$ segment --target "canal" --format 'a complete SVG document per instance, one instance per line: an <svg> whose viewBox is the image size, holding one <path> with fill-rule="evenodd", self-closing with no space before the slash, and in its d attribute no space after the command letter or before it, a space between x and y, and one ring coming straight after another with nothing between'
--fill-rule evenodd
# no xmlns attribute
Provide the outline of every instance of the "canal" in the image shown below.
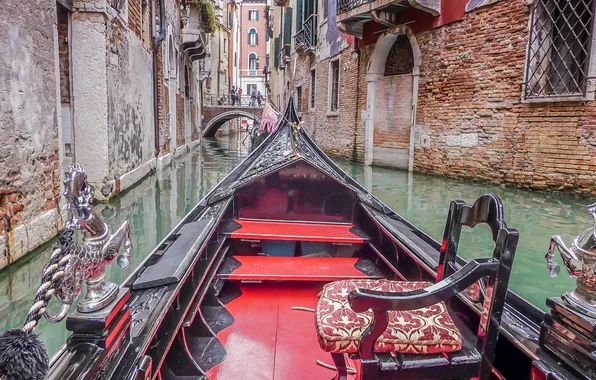
<svg viewBox="0 0 596 380"><path fill-rule="evenodd" d="M543 259L551 236L558 233L568 242L592 223L585 209L590 200L565 195L521 190L495 185L466 182L438 177L414 174L382 168L365 168L360 164L339 160L338 164L350 175L372 191L374 195L436 239L441 240L448 206L451 200L460 199L471 202L484 193L492 192L500 196L504 204L505 216L509 226L517 228L521 234L510 285L512 290L545 310L545 298L573 288L574 283L563 269L557 278L550 278ZM98 205L97 209L112 229L126 219L132 224L133 255L130 266L124 270L115 265L108 269L107 279L120 284L158 243L207 192L211 189L243 158L249 153L249 138L244 144L245 134L203 140L201 148L173 162L172 166L160 173L149 176L132 189L107 204ZM21 326L39 285L41 271L49 257L54 241L31 253L0 273L0 331ZM465 257L485 257L491 254L488 227L479 233L462 232L460 252ZM37 330L51 355L56 352L68 336L63 323L54 325L43 319Z"/></svg>

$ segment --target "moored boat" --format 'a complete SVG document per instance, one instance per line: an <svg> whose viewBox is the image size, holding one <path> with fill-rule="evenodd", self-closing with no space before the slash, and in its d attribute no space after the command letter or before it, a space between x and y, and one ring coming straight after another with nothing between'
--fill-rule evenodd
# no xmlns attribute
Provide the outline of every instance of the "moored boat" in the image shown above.
<svg viewBox="0 0 596 380"><path fill-rule="evenodd" d="M443 241L439 243L394 212L336 166L303 131L291 101L275 131L201 201L161 243L119 288L103 281L104 266L117 258L120 265L127 265L128 225L111 234L88 206L92 196L79 169L69 175L71 222L43 275L44 286L25 324L31 332L53 294L64 304L59 314L48 318L55 321L66 318L66 327L73 334L51 361L48 379L321 379L449 378L560 379L596 378L594 342L596 321L592 315L594 286L590 252L595 247L592 229L567 250L560 239L554 239L547 256L549 268L557 272L553 261L555 245L561 248L567 268L580 279L576 291L548 301L552 311L546 314L507 289L519 233L505 223L500 199L490 193L469 204L458 200L444 206L449 209ZM488 224L494 244L493 256L467 261L457 255L460 230ZM90 290L75 311L67 314L82 289L83 278ZM84 244L74 244L69 231L79 228L88 234ZM3 367L0 359L0 373L11 379Z"/></svg>

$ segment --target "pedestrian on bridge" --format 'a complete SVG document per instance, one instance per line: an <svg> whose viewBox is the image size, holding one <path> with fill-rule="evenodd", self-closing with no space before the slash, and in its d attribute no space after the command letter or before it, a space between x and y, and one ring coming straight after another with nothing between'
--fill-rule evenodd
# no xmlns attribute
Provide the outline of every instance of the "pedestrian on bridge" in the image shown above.
<svg viewBox="0 0 596 380"><path fill-rule="evenodd" d="M230 90L230 97L232 104L232 106L235 106L236 98L236 90L235 86L231 86L233 87Z"/></svg>

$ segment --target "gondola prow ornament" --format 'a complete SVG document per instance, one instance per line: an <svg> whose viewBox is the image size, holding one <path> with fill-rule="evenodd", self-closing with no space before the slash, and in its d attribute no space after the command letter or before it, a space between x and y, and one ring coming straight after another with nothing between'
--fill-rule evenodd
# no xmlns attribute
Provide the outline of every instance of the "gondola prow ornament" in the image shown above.
<svg viewBox="0 0 596 380"><path fill-rule="evenodd" d="M560 236L556 235L552 236L549 248L545 257L547 261L547 266L550 271L552 277L556 276L559 270L558 266L554 261L554 248L557 247L567 270L571 276L577 279L575 291L567 292L562 295L562 299L568 303L575 310L591 318L596 318L596 203L588 205L588 211L594 219L594 225L574 239L571 248L567 247Z"/></svg>
<svg viewBox="0 0 596 380"><path fill-rule="evenodd" d="M82 313L94 312L108 305L118 297L119 286L104 280L106 267L116 258L119 265L124 268L128 266L132 248L129 223L124 221L115 233L110 234L109 228L91 208L94 199L92 186L88 182L81 165L70 165L67 170L64 182L67 218L64 230L60 235L60 246L53 250L49 263L43 268L41 285L38 291L23 328L10 330L0 334L0 380L27 379L36 380L45 378L49 368L49 360L45 348L34 332L39 319L44 316L53 323L63 320L67 315L72 305L80 296L84 280L87 284L87 295L78 303L78 311ZM53 295L63 304L57 315L51 315L46 309ZM73 238L75 230L81 230L84 235L83 242L76 242ZM124 252L118 255L123 244Z"/></svg>

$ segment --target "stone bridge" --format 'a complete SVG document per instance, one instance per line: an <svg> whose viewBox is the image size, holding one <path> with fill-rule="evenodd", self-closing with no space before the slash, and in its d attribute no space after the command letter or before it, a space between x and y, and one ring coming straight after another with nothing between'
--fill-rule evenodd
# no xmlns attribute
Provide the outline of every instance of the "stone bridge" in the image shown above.
<svg viewBox="0 0 596 380"><path fill-rule="evenodd" d="M203 107L203 128L202 137L213 137L219 128L225 123L235 118L242 117L253 119L260 118L264 106L259 106L256 102L246 101L243 98L240 105L220 104L224 102L218 102L208 101Z"/></svg>

